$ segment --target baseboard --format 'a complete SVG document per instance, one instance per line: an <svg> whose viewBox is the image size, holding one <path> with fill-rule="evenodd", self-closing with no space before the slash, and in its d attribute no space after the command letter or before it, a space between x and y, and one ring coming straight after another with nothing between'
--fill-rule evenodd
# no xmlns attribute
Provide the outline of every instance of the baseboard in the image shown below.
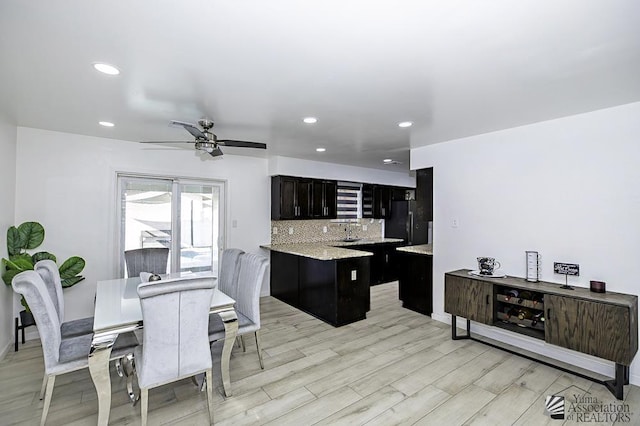
<svg viewBox="0 0 640 426"><path fill-rule="evenodd" d="M0 350L0 360L3 360L7 354L10 349L11 348L13 347L13 343L12 341L8 341L4 347Z"/></svg>
<svg viewBox="0 0 640 426"><path fill-rule="evenodd" d="M544 341L498 328L477 323L471 321L471 332L478 335L541 355L550 358L588 370L595 373L610 377L615 377L614 364L615 363L574 351L545 343ZM432 319L451 325L451 316L448 314L442 314L432 313ZM640 385L640 376L630 371L630 383L636 385ZM466 319L457 317L457 328L466 329Z"/></svg>

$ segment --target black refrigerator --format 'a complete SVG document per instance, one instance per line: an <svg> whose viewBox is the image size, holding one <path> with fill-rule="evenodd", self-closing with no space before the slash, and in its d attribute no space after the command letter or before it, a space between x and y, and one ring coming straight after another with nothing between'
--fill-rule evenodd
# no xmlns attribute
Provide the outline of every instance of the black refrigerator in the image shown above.
<svg viewBox="0 0 640 426"><path fill-rule="evenodd" d="M419 207L415 200L400 200L391 202L391 216L385 220L385 238L401 238L405 241L407 245L431 244L432 224L426 217L426 212L419 210Z"/></svg>

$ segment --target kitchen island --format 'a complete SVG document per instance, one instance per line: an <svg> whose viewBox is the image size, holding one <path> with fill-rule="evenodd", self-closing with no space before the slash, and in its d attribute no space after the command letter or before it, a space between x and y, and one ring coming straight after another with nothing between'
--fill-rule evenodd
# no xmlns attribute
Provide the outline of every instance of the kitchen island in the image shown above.
<svg viewBox="0 0 640 426"><path fill-rule="evenodd" d="M350 249L349 246L361 246L368 243L373 245L393 242L396 243L402 240L381 238L355 241L329 241L314 243L298 243L265 245L260 247L271 250L271 295L334 326L340 326L364 319L370 305L370 263L374 253Z"/></svg>

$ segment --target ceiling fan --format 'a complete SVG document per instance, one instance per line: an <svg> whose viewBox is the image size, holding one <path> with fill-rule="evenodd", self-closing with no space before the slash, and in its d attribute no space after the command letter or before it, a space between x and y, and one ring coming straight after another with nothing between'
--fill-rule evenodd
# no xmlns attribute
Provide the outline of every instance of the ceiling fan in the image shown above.
<svg viewBox="0 0 640 426"><path fill-rule="evenodd" d="M170 123L171 126L178 126L182 127L190 133L196 140L190 141L146 141L141 143L195 143L195 149L206 152L214 157L224 155L219 146L249 148L266 149L266 144L262 143L224 139L220 139L210 130L214 127L214 122L208 119L204 118L197 121L201 129L190 123L173 120Z"/></svg>

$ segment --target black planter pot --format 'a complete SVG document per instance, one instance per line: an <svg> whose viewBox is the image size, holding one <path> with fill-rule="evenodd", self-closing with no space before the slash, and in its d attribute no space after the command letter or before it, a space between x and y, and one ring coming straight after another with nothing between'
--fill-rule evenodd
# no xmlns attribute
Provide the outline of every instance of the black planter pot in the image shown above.
<svg viewBox="0 0 640 426"><path fill-rule="evenodd" d="M19 313L20 317L20 322L22 326L22 327L33 326L31 325L36 325L34 317L32 313L25 310L24 310Z"/></svg>

